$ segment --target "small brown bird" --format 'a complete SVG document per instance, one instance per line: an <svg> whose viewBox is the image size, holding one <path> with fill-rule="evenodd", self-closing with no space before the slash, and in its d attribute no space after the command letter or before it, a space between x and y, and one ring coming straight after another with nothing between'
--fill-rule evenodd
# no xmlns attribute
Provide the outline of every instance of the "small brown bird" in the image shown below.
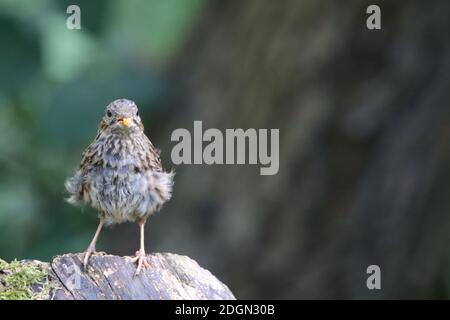
<svg viewBox="0 0 450 320"><path fill-rule="evenodd" d="M85 203L98 210L100 222L93 239L85 252L83 261L85 269L91 255L96 252L96 243L103 225L126 222L135 222L139 224L140 230L140 249L131 260L137 263L136 273L149 266L146 260L144 245L144 226L148 217L159 210L163 204L171 198L174 172L163 172L158 151L145 134L136 104L132 100L120 99L112 102L106 107L106 111L100 123L97 135L94 140L83 153L80 166L73 177L67 179L65 186L70 195L68 201L73 204Z"/></svg>

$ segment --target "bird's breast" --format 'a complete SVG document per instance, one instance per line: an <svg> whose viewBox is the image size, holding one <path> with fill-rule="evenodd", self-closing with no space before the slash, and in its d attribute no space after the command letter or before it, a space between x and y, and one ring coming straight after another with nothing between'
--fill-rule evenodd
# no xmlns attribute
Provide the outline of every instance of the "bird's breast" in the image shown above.
<svg viewBox="0 0 450 320"><path fill-rule="evenodd" d="M146 179L145 174L140 173L136 173L131 169L132 165L121 165L123 166L98 168L89 174L90 186L90 193L93 206L102 211L111 222L136 221L138 217L136 215L136 208L140 206L141 202L146 201L149 187L148 179Z"/></svg>
<svg viewBox="0 0 450 320"><path fill-rule="evenodd" d="M144 143L138 139L134 140L128 139L113 139L106 142L102 147L101 156L97 164L91 168L85 177L91 205L104 213L107 221L117 223L128 221L137 221L146 217L159 209L163 203L170 198L172 183L172 174L156 171L149 166Z"/></svg>

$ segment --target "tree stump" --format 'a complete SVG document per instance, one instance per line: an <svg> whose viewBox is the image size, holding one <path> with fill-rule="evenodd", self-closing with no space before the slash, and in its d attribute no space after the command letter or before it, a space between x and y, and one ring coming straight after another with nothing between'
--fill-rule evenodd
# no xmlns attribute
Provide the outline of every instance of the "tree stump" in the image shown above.
<svg viewBox="0 0 450 320"><path fill-rule="evenodd" d="M198 263L188 257L169 253L154 253L146 256L151 267L135 276L136 265L124 257L102 254L93 255L86 270L82 267L82 254L65 254L61 256L56 256L51 263L45 263L38 261L22 261L9 264L0 264L0 299L17 298L67 300L94 300L117 299L128 300L132 299L147 300L172 299L190 299L235 300L234 296L225 284L221 282L207 270L200 267ZM28 288L11 288L15 283L24 283L25 279L34 279L26 274L36 274L37 270L42 270L45 276L35 283L27 283ZM21 281L14 281L14 276L21 277Z"/></svg>

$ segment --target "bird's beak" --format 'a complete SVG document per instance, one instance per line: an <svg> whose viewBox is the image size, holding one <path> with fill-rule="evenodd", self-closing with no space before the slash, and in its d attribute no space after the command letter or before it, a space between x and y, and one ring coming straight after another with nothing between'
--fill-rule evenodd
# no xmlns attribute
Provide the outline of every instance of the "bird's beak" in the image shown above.
<svg viewBox="0 0 450 320"><path fill-rule="evenodd" d="M127 126L125 127L129 127L131 125L132 121L132 119L130 118L120 118L116 121L122 125Z"/></svg>

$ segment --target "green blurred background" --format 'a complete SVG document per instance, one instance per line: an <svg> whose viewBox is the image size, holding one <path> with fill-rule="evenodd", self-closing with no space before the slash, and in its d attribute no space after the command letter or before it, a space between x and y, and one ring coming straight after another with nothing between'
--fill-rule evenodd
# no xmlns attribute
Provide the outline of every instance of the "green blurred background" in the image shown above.
<svg viewBox="0 0 450 320"><path fill-rule="evenodd" d="M168 0L25 1L0 0L0 257L5 260L32 258L48 261L54 255L85 250L98 223L94 210L76 208L65 203L64 181L78 166L82 151L94 137L106 105L116 98L130 98L139 105L149 139L162 149L164 166L170 170L171 131L179 127L192 129L193 120L203 120L205 128L280 128L280 173L275 176L261 177L256 166L178 166L174 197L147 225L147 251L168 251L191 256L226 283L239 298L448 298L450 293L450 219L449 84L448 1L381 1L383 31L367 31L365 10L371 1L242 1ZM137 226L122 225L103 231L98 248L114 254L131 255L138 246ZM380 264L383 274L382 291L372 292L365 287L367 265ZM66 29L66 7L71 4L80 5L82 30Z"/></svg>
<svg viewBox="0 0 450 320"><path fill-rule="evenodd" d="M168 93L168 84L163 74L177 53L202 5L202 0L186 1L69 1L0 1L0 38L1 42L0 61L0 123L1 176L0 189L0 254L5 259L33 257L47 260L57 253L80 250L87 243L96 220L90 209L83 212L66 204L63 200L65 195L63 185L65 177L71 174L78 165L81 153L94 137L105 107L112 100L122 97L133 99L141 108L147 127L151 132L152 124L163 110ZM82 30L70 30L66 28L66 7L76 3L81 7ZM163 139L171 138L168 133Z"/></svg>

